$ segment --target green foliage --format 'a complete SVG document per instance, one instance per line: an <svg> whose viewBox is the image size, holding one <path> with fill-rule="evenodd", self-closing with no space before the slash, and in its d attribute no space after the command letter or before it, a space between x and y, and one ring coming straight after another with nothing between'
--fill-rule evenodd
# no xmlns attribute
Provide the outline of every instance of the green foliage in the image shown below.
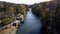
<svg viewBox="0 0 60 34"><path fill-rule="evenodd" d="M11 23L11 19L7 18L4 18L2 21L3 25L7 25L7 24Z"/></svg>

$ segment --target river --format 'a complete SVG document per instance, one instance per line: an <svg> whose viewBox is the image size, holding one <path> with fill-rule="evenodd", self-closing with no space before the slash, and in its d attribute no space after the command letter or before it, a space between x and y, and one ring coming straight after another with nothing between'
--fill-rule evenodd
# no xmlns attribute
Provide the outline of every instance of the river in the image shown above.
<svg viewBox="0 0 60 34"><path fill-rule="evenodd" d="M41 28L42 26L40 18L36 17L31 11L31 9L28 10L30 11L27 11L26 17L24 23L25 24L21 24L19 29L18 29L16 34L41 34L40 31L41 33Z"/></svg>

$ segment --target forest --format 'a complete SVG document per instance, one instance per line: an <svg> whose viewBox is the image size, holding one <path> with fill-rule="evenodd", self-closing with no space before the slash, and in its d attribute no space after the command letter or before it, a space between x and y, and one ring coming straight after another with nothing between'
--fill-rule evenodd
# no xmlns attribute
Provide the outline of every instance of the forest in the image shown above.
<svg viewBox="0 0 60 34"><path fill-rule="evenodd" d="M45 34L56 34L56 33L60 34L60 4L59 3L55 4L54 1L48 1L46 2L36 3L32 5L29 6L24 4L16 4L4 2L0 2L0 21L2 21L2 25L4 26L11 23L12 22L16 19L18 14L22 14L25 19L27 12L28 8L31 8L32 9L32 13L36 15L37 17L41 18L41 19L43 26L41 30L42 32L40 33Z"/></svg>

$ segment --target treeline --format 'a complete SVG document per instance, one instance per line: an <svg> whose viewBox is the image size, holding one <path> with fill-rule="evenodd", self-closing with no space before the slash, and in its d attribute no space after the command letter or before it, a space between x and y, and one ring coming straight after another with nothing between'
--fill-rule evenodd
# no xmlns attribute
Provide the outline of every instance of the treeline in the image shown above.
<svg viewBox="0 0 60 34"><path fill-rule="evenodd" d="M23 4L17 4L5 2L0 2L0 21L3 21L3 24L6 25L10 23L12 23L10 22L16 19L14 18L18 15L16 14L22 14L24 17L25 19L27 9L27 5Z"/></svg>
<svg viewBox="0 0 60 34"><path fill-rule="evenodd" d="M37 3L35 4L30 6L32 9L32 11L37 17L38 15L41 20L43 25L42 30L42 34L59 34L60 30L60 26L59 28L60 24L59 26L60 22L60 15L59 17L60 13L60 3L57 3L57 4L53 1L49 1L45 2Z"/></svg>

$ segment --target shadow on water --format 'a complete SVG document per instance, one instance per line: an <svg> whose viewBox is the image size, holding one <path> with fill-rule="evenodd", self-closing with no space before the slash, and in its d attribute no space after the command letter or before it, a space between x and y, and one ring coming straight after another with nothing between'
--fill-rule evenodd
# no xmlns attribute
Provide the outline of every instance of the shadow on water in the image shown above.
<svg viewBox="0 0 60 34"><path fill-rule="evenodd" d="M19 29L17 30L17 34L42 34L40 33L41 31L41 26L42 28L41 20L34 15L31 11L28 11L25 19L24 24L21 24Z"/></svg>

